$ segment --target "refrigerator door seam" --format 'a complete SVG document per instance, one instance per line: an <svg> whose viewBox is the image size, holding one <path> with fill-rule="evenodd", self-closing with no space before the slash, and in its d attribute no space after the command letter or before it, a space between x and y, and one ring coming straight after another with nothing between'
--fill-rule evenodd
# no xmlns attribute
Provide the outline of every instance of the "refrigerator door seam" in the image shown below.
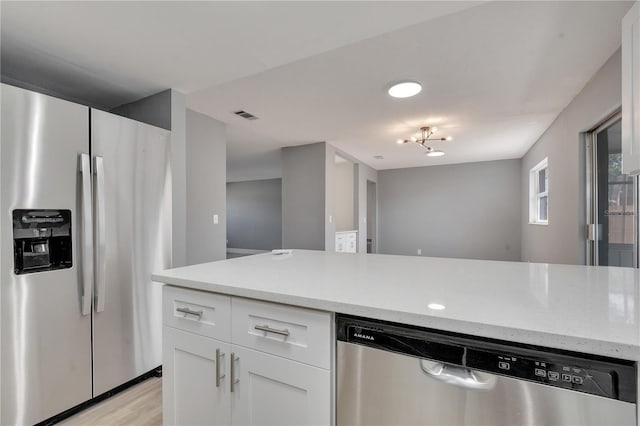
<svg viewBox="0 0 640 426"><path fill-rule="evenodd" d="M105 210L104 187L104 170L103 157L96 156L94 159L95 183L95 195L96 235L95 262L96 262L95 281L96 288L95 293L96 302L95 307L96 312L100 312L104 311L105 305L105 300L106 282L105 278L106 270L106 258L105 253L106 249L105 234Z"/></svg>

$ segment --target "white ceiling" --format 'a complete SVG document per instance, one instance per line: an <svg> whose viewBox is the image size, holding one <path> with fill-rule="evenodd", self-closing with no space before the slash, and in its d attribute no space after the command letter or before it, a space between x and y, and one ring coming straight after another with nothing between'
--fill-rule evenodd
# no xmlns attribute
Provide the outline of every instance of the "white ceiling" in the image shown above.
<svg viewBox="0 0 640 426"><path fill-rule="evenodd" d="M2 75L9 80L25 81L42 86L71 98L108 108L120 105L168 88L174 88L187 93L247 76L364 39L469 7L477 2L335 2L309 1L293 2L193 1L1 1Z"/></svg>
<svg viewBox="0 0 640 426"><path fill-rule="evenodd" d="M435 2L1 2L2 77L26 81L101 107L113 107L170 87L189 93L188 106L229 124L228 172L232 180L273 177L280 174L279 147L325 140L377 169L521 157L620 44L620 18L632 3L623 2ZM394 140L411 136L423 124L438 125L441 136L452 135L456 140L433 145L448 152L444 158L425 157L418 146L397 146ZM400 100L386 96L388 84L406 78L423 82L425 90L415 98ZM231 114L241 108L261 118L249 122ZM384 160L374 160L373 155L384 155Z"/></svg>
<svg viewBox="0 0 640 426"><path fill-rule="evenodd" d="M229 178L235 180L277 176L280 172L279 157L273 153L281 146L326 141L377 169L395 168L516 158L521 158L557 116L620 45L620 20L631 4L618 2L492 2L336 49L252 76L193 93L187 98L190 107L229 123ZM444 157L427 157L418 145L396 145L395 140L412 136L421 125L437 125L440 136L453 136L454 142L434 142L433 147L447 151ZM405 78L422 82L425 88L418 96L408 99L394 99L385 94L389 84ZM260 120L248 121L230 114L239 108L258 116ZM373 155L384 155L384 160L374 160Z"/></svg>

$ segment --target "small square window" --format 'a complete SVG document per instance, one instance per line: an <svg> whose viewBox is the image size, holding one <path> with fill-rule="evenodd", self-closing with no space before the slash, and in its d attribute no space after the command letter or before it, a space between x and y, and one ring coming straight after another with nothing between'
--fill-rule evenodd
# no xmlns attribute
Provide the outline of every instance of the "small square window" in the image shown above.
<svg viewBox="0 0 640 426"><path fill-rule="evenodd" d="M548 159L547 157L530 170L529 177L530 186L529 209L529 223L547 225L548 223L548 201L549 197L548 192Z"/></svg>

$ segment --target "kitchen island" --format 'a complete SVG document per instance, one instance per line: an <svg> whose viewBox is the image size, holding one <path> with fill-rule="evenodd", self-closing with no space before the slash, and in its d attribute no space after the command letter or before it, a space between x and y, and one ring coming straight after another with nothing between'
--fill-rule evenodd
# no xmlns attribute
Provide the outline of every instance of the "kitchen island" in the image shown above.
<svg viewBox="0 0 640 426"><path fill-rule="evenodd" d="M297 378L305 377L314 385L308 394L318 398L318 404L333 404L334 333L332 315L339 313L480 337L638 362L640 357L640 271L629 268L596 267L381 255L344 254L316 251L295 250L290 254L274 255L270 253L168 270L153 275L153 279L167 284L164 303L165 331L181 321L188 331L225 343L228 349L214 348L232 359L230 363L219 358L211 361L218 386L221 380L237 381L233 371L235 354L245 348L256 349L263 358L259 364L269 364L271 371L290 369L288 365L279 365L280 358L296 361L307 367L294 374ZM178 411L175 392L165 392L165 406ZM280 313L285 319L271 321L267 330L263 330L268 319ZM285 341L292 347L282 354L277 344ZM312 389L326 389L327 396L320 395ZM254 328L260 333L247 335L247 330ZM220 396L222 405L234 405ZM165 352L171 352L165 335ZM329 414L316 422L334 418ZM219 317L229 318L229 327ZM236 321L236 314L244 318Z"/></svg>

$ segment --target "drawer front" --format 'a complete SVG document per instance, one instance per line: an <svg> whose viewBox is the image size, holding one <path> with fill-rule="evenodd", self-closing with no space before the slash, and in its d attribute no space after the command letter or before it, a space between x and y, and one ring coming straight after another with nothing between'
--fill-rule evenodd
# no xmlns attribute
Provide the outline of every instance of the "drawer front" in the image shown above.
<svg viewBox="0 0 640 426"><path fill-rule="evenodd" d="M229 342L231 335L231 300L230 296L168 286L164 286L163 293L163 321L164 325Z"/></svg>
<svg viewBox="0 0 640 426"><path fill-rule="evenodd" d="M331 313L233 297L232 302L232 343L322 368L330 369L331 328Z"/></svg>

